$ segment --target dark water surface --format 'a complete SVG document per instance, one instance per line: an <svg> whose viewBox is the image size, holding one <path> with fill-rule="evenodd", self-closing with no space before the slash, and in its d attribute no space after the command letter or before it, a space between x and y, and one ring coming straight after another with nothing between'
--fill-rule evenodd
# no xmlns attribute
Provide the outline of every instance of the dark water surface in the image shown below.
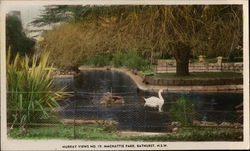
<svg viewBox="0 0 250 151"><path fill-rule="evenodd" d="M198 120L215 121L237 121L238 117L234 107L243 101L243 93L198 93L179 91L164 91L162 95L165 101L163 108L164 112L160 112L156 109L148 108L144 108L144 101L143 97L158 96L158 92L140 91L139 92L134 82L126 75L120 72L107 70L108 71L85 71L81 73L82 74L73 80L73 89L76 93L72 98L65 100L67 105L64 106L63 117L68 118L86 119L113 120L117 121L119 123L118 128L120 129L146 131L166 131L164 127L170 121L168 112L176 99L183 96L194 102L196 104L197 116ZM117 106L107 107L100 105L100 100L104 94L108 93L108 92L124 98L125 104Z"/></svg>

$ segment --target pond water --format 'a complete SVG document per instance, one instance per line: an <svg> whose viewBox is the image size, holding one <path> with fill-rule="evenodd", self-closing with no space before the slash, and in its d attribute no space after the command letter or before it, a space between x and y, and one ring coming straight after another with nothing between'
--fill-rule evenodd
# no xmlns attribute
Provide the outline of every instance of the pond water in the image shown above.
<svg viewBox="0 0 250 151"><path fill-rule="evenodd" d="M163 108L163 112L160 112L156 109L144 107L145 102L143 98L144 97L158 96L158 92L148 91L139 91L133 81L126 74L115 71L106 70L104 71L97 71L84 71L73 81L71 89L72 89L76 92L74 96L66 100L61 104L64 108L62 116L65 118L89 119L102 120L114 120L118 122L118 129L144 131L166 131L166 124L170 122L169 113L171 106L176 100L177 98L184 97L195 103L196 107L197 117L198 120L213 121L240 121L234 107L243 101L243 93L199 93L180 91L164 91L162 95L165 101ZM123 105L107 107L100 105L100 100L105 93L111 93L114 95L121 96L126 101ZM68 79L63 79L64 83L70 83Z"/></svg>

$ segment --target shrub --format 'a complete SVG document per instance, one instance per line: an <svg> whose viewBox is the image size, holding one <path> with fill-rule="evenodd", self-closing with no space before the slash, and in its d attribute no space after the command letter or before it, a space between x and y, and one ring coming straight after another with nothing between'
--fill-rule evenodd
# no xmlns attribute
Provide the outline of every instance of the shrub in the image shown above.
<svg viewBox="0 0 250 151"><path fill-rule="evenodd" d="M152 74L151 67L146 59L145 59L139 55L138 54L135 50L129 50L131 51L123 52L118 51L111 56L112 55L97 55L87 58L84 62L85 65L91 65L99 67L110 65L114 66L115 67L127 67L127 68L139 70L149 72Z"/></svg>
<svg viewBox="0 0 250 151"><path fill-rule="evenodd" d="M147 60L142 57L134 50L129 50L131 51L123 52L118 52L113 55L112 61L112 65L115 65L113 66L118 67L123 66L128 68L133 69L144 71L151 69L150 68L150 66Z"/></svg>
<svg viewBox="0 0 250 151"><path fill-rule="evenodd" d="M95 56L87 58L84 63L84 64L89 65L93 65L99 67L101 67L106 66L110 64L110 56L106 55L95 55Z"/></svg>
<svg viewBox="0 0 250 151"><path fill-rule="evenodd" d="M7 61L7 89L8 91L7 98L8 122L12 124L12 128L17 122L21 127L25 127L27 124L41 121L41 119L48 118L50 109L58 106L57 100L61 99L67 94L61 90L64 88L56 90L53 83L52 74L52 67L48 65L48 60L49 54L47 53L43 54L40 58L36 57L29 58L28 56L20 57L18 53L12 61L11 56L9 51Z"/></svg>
<svg viewBox="0 0 250 151"><path fill-rule="evenodd" d="M133 69L141 70L145 70L145 67L148 66L148 62L145 59L138 55L136 51L134 50L130 50L132 51L128 51L124 56L124 63L123 63L125 67L127 67Z"/></svg>
<svg viewBox="0 0 250 151"><path fill-rule="evenodd" d="M116 67L120 67L123 66L123 62L125 58L124 55L124 53L118 52L116 52L113 56L111 63L112 65Z"/></svg>
<svg viewBox="0 0 250 151"><path fill-rule="evenodd" d="M195 109L195 105L189 100L184 97L179 97L171 107L170 112L170 117L173 121L177 121L178 122L183 126L187 126L192 125L193 121L195 118L195 113L196 115Z"/></svg>

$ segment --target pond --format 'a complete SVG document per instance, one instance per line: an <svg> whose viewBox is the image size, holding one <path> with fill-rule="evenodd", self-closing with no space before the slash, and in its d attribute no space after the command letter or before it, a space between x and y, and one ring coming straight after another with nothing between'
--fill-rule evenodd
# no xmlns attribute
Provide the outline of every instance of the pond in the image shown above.
<svg viewBox="0 0 250 151"><path fill-rule="evenodd" d="M125 74L120 72L108 70L96 70L94 71L82 71L81 74L74 79L71 89L75 91L75 95L72 97L66 100L61 104L64 108L62 115L63 118L89 119L100 120L114 120L118 122L118 129L126 130L147 131L166 131L166 124L170 122L169 113L171 106L177 98L186 97L186 98L196 104L197 120L212 121L218 122L227 121L231 122L240 121L243 119L238 119L238 114L236 113L235 106L239 104L243 101L243 93L201 93L178 91L164 91L162 95L165 101L163 108L163 112L157 112L159 110L143 106L145 102L143 98L154 96L158 97L158 92L150 91L140 91L132 80ZM125 104L107 107L100 104L100 101L103 95L111 92L114 95L122 97L125 101ZM64 79L62 83L70 83L68 79Z"/></svg>

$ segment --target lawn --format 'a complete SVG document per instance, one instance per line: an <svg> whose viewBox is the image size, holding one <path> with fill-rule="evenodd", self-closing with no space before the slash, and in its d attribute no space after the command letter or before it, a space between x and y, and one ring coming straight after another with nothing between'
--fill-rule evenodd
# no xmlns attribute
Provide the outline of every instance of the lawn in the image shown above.
<svg viewBox="0 0 250 151"><path fill-rule="evenodd" d="M178 76L174 73L159 73L154 76L157 77L162 78L175 79L198 79L215 78L243 78L243 75L241 73L227 72L193 72L188 76Z"/></svg>
<svg viewBox="0 0 250 151"><path fill-rule="evenodd" d="M16 139L33 139L31 140L38 139L73 139L96 140L104 140L117 141L121 140L146 141L242 141L243 135L242 130L238 129L228 129L230 128L218 129L205 128L195 129L183 129L176 133L167 134L163 135L151 136L120 136L118 131L105 131L105 129L99 126L75 126L75 138L74 135L74 126L67 126L60 126L46 127L34 128L26 129L25 131L17 128L11 129L8 130L8 137Z"/></svg>

